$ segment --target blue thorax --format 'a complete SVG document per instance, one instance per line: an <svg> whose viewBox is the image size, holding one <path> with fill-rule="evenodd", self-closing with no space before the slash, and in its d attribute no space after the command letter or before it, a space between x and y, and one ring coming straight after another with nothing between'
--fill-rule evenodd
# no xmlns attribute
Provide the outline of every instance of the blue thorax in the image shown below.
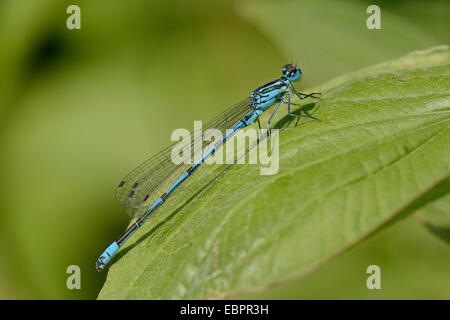
<svg viewBox="0 0 450 320"><path fill-rule="evenodd" d="M289 64L282 68L283 77L268 83L258 88L252 92L251 97L253 100L252 104L255 109L264 111L277 102L282 100L285 93L289 90L292 85L292 82L298 81L302 74L301 70L294 66Z"/></svg>

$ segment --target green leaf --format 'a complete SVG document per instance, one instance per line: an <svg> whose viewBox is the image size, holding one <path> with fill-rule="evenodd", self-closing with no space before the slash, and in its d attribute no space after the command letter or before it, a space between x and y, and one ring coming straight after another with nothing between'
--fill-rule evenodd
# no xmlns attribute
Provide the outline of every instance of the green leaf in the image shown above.
<svg viewBox="0 0 450 320"><path fill-rule="evenodd" d="M427 228L434 234L443 240L450 245L450 194L449 194L437 200L422 208L421 208L419 217ZM450 189L450 183L445 186L448 193Z"/></svg>
<svg viewBox="0 0 450 320"><path fill-rule="evenodd" d="M280 128L280 171L274 176L261 176L256 165L210 166L201 169L210 175L197 174L136 233L119 252L109 271L106 283L99 295L99 299L173 299L222 298L249 291L262 290L272 285L302 276L359 243L388 224L405 217L425 204L443 195L449 175L450 151L448 147L450 115L450 58L448 46L439 46L332 80L311 91L322 91L324 99L318 102L305 100L303 109L322 119L301 121L284 116L275 125Z"/></svg>

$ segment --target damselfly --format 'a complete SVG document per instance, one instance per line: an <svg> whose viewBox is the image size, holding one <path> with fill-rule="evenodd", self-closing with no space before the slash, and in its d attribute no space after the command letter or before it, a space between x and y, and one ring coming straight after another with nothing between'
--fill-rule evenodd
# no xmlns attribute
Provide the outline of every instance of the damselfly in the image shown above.
<svg viewBox="0 0 450 320"><path fill-rule="evenodd" d="M297 91L292 83L298 81L302 75L301 70L291 64L287 64L282 69L282 77L255 89L249 97L226 111L208 123L207 128L215 128L223 132L228 129L220 141L204 151L195 158L192 164L174 164L171 158L172 145L158 153L129 173L118 185L116 193L116 199L118 203L125 206L128 213L137 219L126 231L103 252L96 262L96 270L102 270L128 238L137 231L156 209L160 207L179 186L198 169L205 160L213 154L238 131L257 121L260 128L259 116L266 110L274 104L278 104L268 120L267 125L270 135L270 124L274 116L283 104L287 104L288 115L292 116L318 119L308 115L295 114L291 112L291 96L293 92L300 100L309 97L319 99L318 93L304 94ZM190 140L193 145L200 137L194 137Z"/></svg>

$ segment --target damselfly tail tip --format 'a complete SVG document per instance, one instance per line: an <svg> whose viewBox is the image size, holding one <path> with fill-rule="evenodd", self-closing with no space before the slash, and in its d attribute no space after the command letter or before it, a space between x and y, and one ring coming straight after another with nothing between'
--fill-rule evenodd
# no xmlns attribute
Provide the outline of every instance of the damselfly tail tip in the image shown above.
<svg viewBox="0 0 450 320"><path fill-rule="evenodd" d="M100 272L101 271L104 269L105 265L103 262L104 257L102 256L97 260L96 265L96 270Z"/></svg>
<svg viewBox="0 0 450 320"><path fill-rule="evenodd" d="M113 242L102 254L98 259L96 263L96 267L97 271L99 271L103 270L106 265L116 253L119 248L119 244L118 246L117 242Z"/></svg>

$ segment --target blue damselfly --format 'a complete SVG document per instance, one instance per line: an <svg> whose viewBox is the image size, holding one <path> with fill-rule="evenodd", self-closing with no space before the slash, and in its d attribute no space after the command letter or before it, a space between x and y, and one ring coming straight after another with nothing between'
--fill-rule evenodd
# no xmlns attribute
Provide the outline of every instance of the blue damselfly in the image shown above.
<svg viewBox="0 0 450 320"><path fill-rule="evenodd" d="M208 123L207 128L215 128L224 132L228 129L219 143L215 144L194 158L192 164L176 164L171 161L171 155L172 145L158 153L129 173L118 185L116 193L116 199L118 203L125 206L128 213L137 220L115 241L101 254L96 263L97 270L101 271L131 235L135 233L152 214L156 209L160 207L179 186L199 168L201 164L237 132L242 129L257 121L260 128L259 116L266 110L274 104L278 104L268 120L267 125L270 135L270 124L274 116L283 104L287 105L288 115L307 118L318 119L308 115L295 114L291 112L291 96L293 92L300 100L309 97L319 99L318 93L304 94L297 91L292 83L298 81L302 75L301 70L291 64L287 64L282 69L283 76L254 90L249 97L224 112ZM193 137L190 142L194 144L198 137Z"/></svg>

